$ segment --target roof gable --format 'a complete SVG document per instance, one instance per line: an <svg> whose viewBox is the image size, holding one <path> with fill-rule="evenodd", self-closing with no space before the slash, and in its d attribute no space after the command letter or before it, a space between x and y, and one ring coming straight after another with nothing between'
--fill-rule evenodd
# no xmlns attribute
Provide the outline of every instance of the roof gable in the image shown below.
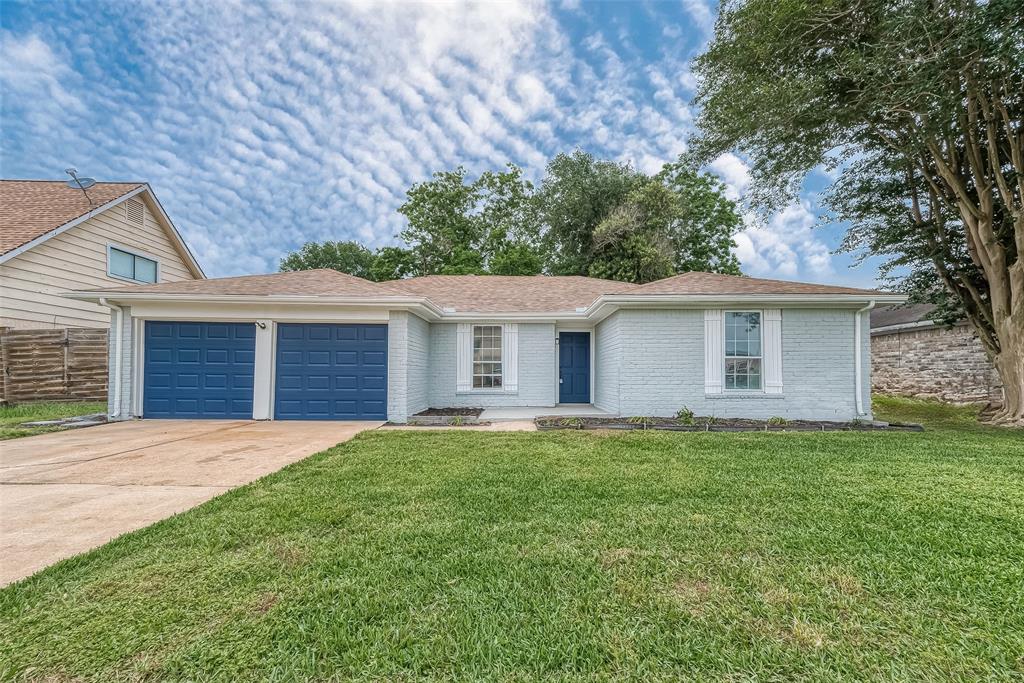
<svg viewBox="0 0 1024 683"><path fill-rule="evenodd" d="M97 183L88 189L88 199L81 189L69 187L65 181L24 180L0 180L0 264L89 219L115 207L131 197L142 195L165 230L187 266L196 278L206 278L202 269L147 184L136 182L109 182Z"/></svg>
<svg viewBox="0 0 1024 683"><path fill-rule="evenodd" d="M81 190L70 188L62 181L0 180L0 254L5 254L32 241L124 196L142 186L142 183L97 183L88 190L90 201Z"/></svg>

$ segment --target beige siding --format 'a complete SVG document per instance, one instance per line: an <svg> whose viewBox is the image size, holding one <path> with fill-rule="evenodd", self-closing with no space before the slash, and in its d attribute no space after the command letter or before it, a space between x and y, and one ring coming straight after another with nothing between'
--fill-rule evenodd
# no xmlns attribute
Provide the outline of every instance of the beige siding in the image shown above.
<svg viewBox="0 0 1024 683"><path fill-rule="evenodd" d="M18 255L0 266L0 285L2 292L0 303L0 326L17 328L107 327L109 323L109 309L90 303L65 298L60 295L68 291L128 285L132 282L107 276L107 245L113 243L158 259L160 282L166 282L195 279L154 212L147 198L142 226L128 220L124 202ZM134 198L141 200L143 195Z"/></svg>

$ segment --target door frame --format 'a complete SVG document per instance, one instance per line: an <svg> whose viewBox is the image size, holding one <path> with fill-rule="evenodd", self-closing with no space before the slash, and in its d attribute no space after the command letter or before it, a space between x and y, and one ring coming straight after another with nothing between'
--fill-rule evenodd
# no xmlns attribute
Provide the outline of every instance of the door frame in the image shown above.
<svg viewBox="0 0 1024 683"><path fill-rule="evenodd" d="M588 396L590 405L594 404L596 377L595 373L596 343L595 327L578 325L555 325L554 345L555 349L553 370L554 376L554 388L553 405L560 405L560 378L559 374L560 336L561 332L583 332L589 334L589 391Z"/></svg>

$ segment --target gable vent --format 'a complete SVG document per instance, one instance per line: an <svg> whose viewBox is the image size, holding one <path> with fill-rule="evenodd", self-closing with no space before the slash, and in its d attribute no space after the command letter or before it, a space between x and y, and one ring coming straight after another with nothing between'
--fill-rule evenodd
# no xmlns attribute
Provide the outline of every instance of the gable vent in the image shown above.
<svg viewBox="0 0 1024 683"><path fill-rule="evenodd" d="M142 203L133 199L127 199L125 205L126 217L128 221L141 225L143 224L144 211L144 207Z"/></svg>

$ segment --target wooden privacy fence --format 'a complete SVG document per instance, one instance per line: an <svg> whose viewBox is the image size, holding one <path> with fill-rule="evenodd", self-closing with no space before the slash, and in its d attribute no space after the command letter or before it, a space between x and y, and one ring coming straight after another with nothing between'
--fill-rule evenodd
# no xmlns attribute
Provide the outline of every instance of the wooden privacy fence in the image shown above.
<svg viewBox="0 0 1024 683"><path fill-rule="evenodd" d="M2 361L2 377L0 381L0 401L12 404L39 401L105 401L107 396L108 332L104 329L72 329L22 330L0 329L0 357Z"/></svg>

